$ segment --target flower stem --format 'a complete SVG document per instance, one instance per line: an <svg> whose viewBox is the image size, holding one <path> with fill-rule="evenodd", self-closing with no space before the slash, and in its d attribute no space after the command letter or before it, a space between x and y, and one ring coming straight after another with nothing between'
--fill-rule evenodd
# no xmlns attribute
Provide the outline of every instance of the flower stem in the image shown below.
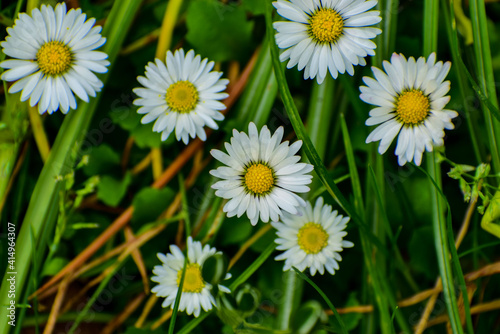
<svg viewBox="0 0 500 334"><path fill-rule="evenodd" d="M443 290L450 323L453 333L463 333L459 313L457 300L455 294L454 285L450 260L450 254L449 245L447 239L445 220L443 209L443 203L437 190L433 184L429 184L432 201L432 220L436 250L440 275L443 283ZM439 17L438 13L439 9L439 4L437 0L424 0L423 52L426 57L437 50L437 37ZM441 178L441 166L437 159L434 151L427 153L427 169L430 176L435 182L440 189L442 187Z"/></svg>
<svg viewBox="0 0 500 334"><path fill-rule="evenodd" d="M30 121L35 141L37 145L39 152L44 163L47 161L50 152L50 148L46 134L43 125L40 114L38 113L36 105L35 107L28 106L28 108Z"/></svg>
<svg viewBox="0 0 500 334"><path fill-rule="evenodd" d="M470 15L472 19L472 30L473 34L475 58L477 67L477 76L481 89L486 96L497 109L499 107L496 91L493 67L492 68L491 51L489 41L487 23L484 0L470 0ZM481 103L485 120L492 161L493 169L496 173L500 173L500 122L494 118L489 109L482 101Z"/></svg>
<svg viewBox="0 0 500 334"><path fill-rule="evenodd" d="M283 294L279 308L277 322L277 329L282 330L289 330L290 328L292 316L298 305L300 301L300 296L302 291L303 285L303 281L298 279L297 274L294 270L289 270L283 273L283 289L282 287Z"/></svg>

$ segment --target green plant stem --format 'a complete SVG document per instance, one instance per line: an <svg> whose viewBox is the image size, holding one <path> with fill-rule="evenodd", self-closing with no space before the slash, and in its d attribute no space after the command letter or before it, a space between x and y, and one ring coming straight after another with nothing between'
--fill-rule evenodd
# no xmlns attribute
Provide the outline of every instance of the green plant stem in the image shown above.
<svg viewBox="0 0 500 334"><path fill-rule="evenodd" d="M279 59L279 54L277 46L275 42L274 34L274 30L272 26L272 6L269 1L266 11L266 15L267 35L270 41L270 46L272 57L273 67L277 78L279 91L284 105L292 125L299 140L303 141L302 151L306 153L309 160L313 166L319 178L327 190L338 204L367 235L370 241L379 247L379 251L387 253L385 249L377 238L367 229L363 218L357 212L353 206L349 203L333 180L330 177L326 168L320 158L306 131L292 97Z"/></svg>
<svg viewBox="0 0 500 334"><path fill-rule="evenodd" d="M395 48L395 44L397 29L397 22L398 14L399 0L378 0L377 9L381 11L381 16L384 18L380 24L382 33L376 37L377 50L375 55L372 59L375 66L381 66L383 60L389 59L391 53Z"/></svg>
<svg viewBox="0 0 500 334"><path fill-rule="evenodd" d="M364 260L368 276L370 277L374 298L380 312L380 325L382 333L392 333L393 331L391 318L388 309L389 311L389 303L393 309L397 306L395 298L389 284L386 280L386 276L383 269L379 268L379 257L374 256L372 248L365 235L362 231L360 234L362 247L364 256ZM355 207L360 214L365 217L366 213L363 202L361 184L354 157L354 154L346 122L343 114L341 114L340 119L345 148L353 190ZM398 311L396 315L401 327L406 331L409 331L409 327Z"/></svg>
<svg viewBox="0 0 500 334"><path fill-rule="evenodd" d="M347 334L348 332L343 321L338 312L331 301L316 284L304 274L297 269L298 268L293 267L293 269L296 273L301 278L306 281L318 292L328 305L333 312L335 317L337 320L339 324L341 331L343 334Z"/></svg>
<svg viewBox="0 0 500 334"><path fill-rule="evenodd" d="M487 20L485 8L484 0L470 0L470 13L472 26L477 75L480 87L484 94L497 109L499 107L496 91L494 75L492 64L491 53L488 34ZM494 118L489 109L482 101L481 103L485 120L492 161L493 169L495 173L500 173L500 122Z"/></svg>
<svg viewBox="0 0 500 334"><path fill-rule="evenodd" d="M298 305L300 301L300 296L297 296L299 290L302 291L302 281L298 279L296 272L292 270L289 270L283 273L283 294L277 317L277 329L282 330L289 330L290 328L292 316L296 310Z"/></svg>
<svg viewBox="0 0 500 334"><path fill-rule="evenodd" d="M253 116L253 120L258 129L265 125L268 119L273 105L277 95L278 87L274 71L270 70L267 81L265 84L264 89L261 96L258 100L258 104L257 105Z"/></svg>
<svg viewBox="0 0 500 334"><path fill-rule="evenodd" d="M444 296L450 323L453 333L463 333L460 318L457 301L454 288L453 279L450 261L450 252L447 237L445 221L442 202L437 189L430 183L430 188L432 203L432 223L434 234L434 238L440 275L442 280ZM424 7L423 46L423 54L426 57L437 50L437 34L439 18L438 12L439 8L437 0L424 0ZM441 167L436 158L435 151L426 153L427 165L427 169L431 179L435 180L438 188L441 188Z"/></svg>
<svg viewBox="0 0 500 334"><path fill-rule="evenodd" d="M259 55L251 75L244 91L237 105L235 113L237 122L238 125L242 125L253 119L254 112L266 87L264 82L268 77L270 72L272 72L272 65L270 52L268 51L269 43L267 36L263 41Z"/></svg>
<svg viewBox="0 0 500 334"><path fill-rule="evenodd" d="M16 302L23 294L26 279L30 270L32 249L38 246L39 235L42 230L51 228L54 223L54 219L49 220L48 214L53 206L57 204L57 198L59 190L63 183L58 181L59 177L73 168L75 160L79 157L80 147L98 103L101 92L87 104L82 102L77 110L70 112L66 117L60 130L47 161L41 173L34 190L22 225L16 243L16 264L17 268L16 285ZM113 64L130 25L142 1L135 0L124 0L114 3L102 35L107 36L107 42L102 50L108 54L109 61ZM0 305L5 305L9 303L8 292L8 283L4 278L0 291ZM8 324L5 320L0 323L0 333L8 333ZM6 319L6 308L2 307L0 311L0 319ZM30 230L32 228L36 243L32 244L30 240ZM102 81L105 82L111 70L102 76ZM44 252L38 248L37 253Z"/></svg>
<svg viewBox="0 0 500 334"><path fill-rule="evenodd" d="M461 69L460 62L462 61L460 58L461 53L459 48L457 36L458 36L457 25L455 18L454 10L449 10L448 1L453 7L453 1L446 0L442 0L442 10L445 20L447 33L451 47L452 57L454 65L453 67L456 73L464 110L465 114L465 120L467 124L477 164L485 161L486 157L485 151L482 145L479 144L483 141L478 135L480 132L477 120L477 114L471 113L469 102L466 97L473 96L473 92L467 85L467 76Z"/></svg>
<svg viewBox="0 0 500 334"><path fill-rule="evenodd" d="M336 115L339 109L338 106L334 108L333 103L334 99L335 83L334 79L328 74L321 85L314 80L310 101L307 123L307 130L313 144L316 149L321 160L324 160L327 144L334 146L336 144L332 142L329 130L331 127L332 118ZM310 187L312 193L322 184L317 177L314 177Z"/></svg>

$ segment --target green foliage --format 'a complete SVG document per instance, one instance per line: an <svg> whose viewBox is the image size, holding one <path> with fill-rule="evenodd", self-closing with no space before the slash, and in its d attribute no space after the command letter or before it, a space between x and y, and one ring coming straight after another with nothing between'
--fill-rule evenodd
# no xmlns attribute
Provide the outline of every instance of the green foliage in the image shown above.
<svg viewBox="0 0 500 334"><path fill-rule="evenodd" d="M162 190L151 188L144 188L135 196L132 203L135 209L132 218L132 222L142 224L156 220L161 213L166 210L174 195L173 190L169 188L161 189Z"/></svg>
<svg viewBox="0 0 500 334"><path fill-rule="evenodd" d="M151 187L157 178L151 165L151 149L159 147L164 170L193 147L177 141L174 133L163 143L160 134L152 131L153 123L143 124L132 94L147 63L154 60L165 11L175 0L79 1L87 17L95 17L104 28L107 41L102 50L108 53L112 65L107 73L97 75L105 82L102 93L88 103L77 101L80 109L41 117L53 153L44 163L34 142L27 112L27 103L19 101L19 94L7 94L10 85L4 82L0 108L0 200L8 193L1 214L0 240L3 246L6 222L16 223L16 243L18 326L12 330L0 323L0 333L12 334L40 330L50 311L26 298L80 255L111 226L127 217L124 207L134 207L129 225L137 239L155 229L159 231L139 247L150 286L146 292L136 261L129 255L118 260L124 251L98 264L71 283L65 299L103 273L109 274L78 301L78 312L60 312L54 332L70 323L72 333L89 328L101 330L143 293L148 294L115 332L129 334L182 333L277 333L407 333L421 316L424 303L397 308L398 302L432 287L439 276L443 278L444 294L440 294L431 317L451 315L453 329L459 334L463 312L466 320L464 332L498 331L497 312L483 312L470 318L470 306L466 302L463 311L456 299L465 293L465 275L497 262L500 246L498 144L500 115L497 102L500 65L499 2L472 0L456 8L458 1L378 1L383 33L373 41L377 43L376 56L366 58L367 66L355 66L355 75L328 76L323 84L303 79L303 73L279 61L280 50L274 46L272 20L281 20L269 0L184 0L174 21L170 51L182 47L216 62L215 68L236 84L253 52L261 48L241 96L197 152L189 156L164 188ZM346 232L355 246L342 252L337 273L311 276L307 270L293 280L283 269L283 261L275 261L276 231L272 228L248 248L236 262L230 261L265 223L252 226L245 214L228 218L222 209L228 201L215 196L209 171L219 166L210 155L210 149L223 149L234 128L246 132L250 121L273 130L283 125L286 140L304 142L299 154L315 166L314 179L304 199L313 200L320 195L341 214L352 216ZM364 75L372 76L371 66L379 66L395 51L415 58L436 50L439 60L452 60L449 109L460 112L453 131L446 131L445 147L434 147L434 153L424 157L428 174L424 175L411 163L398 167L392 144L384 155L378 155L376 144L366 144L366 137L373 127L364 126L370 107L358 98ZM155 330L149 328L170 310L162 307L163 297L152 307L141 329L134 326L151 295L153 266L160 265L156 253L169 253L169 245L176 244L183 250L187 234L222 252L205 260L201 277L210 284L218 307L195 318L180 311ZM500 277L493 275L473 282L479 289L469 295L472 306L493 301L500 296ZM77 269L107 254L125 242L123 226ZM18 10L24 11L26 0L0 3L0 26L10 27ZM337 309L371 304L374 312L335 314ZM459 249L454 249L455 238L466 220L469 226ZM182 202L171 218L163 215L180 193ZM5 281L1 281L0 304L8 304ZM432 334L447 331L442 323L425 330ZM6 250L0 246L0 271L4 273ZM221 293L218 284L231 288L231 294ZM121 52L138 42L142 43L130 53ZM198 175L191 170L202 163L204 167ZM232 279L224 280L230 262ZM268 35L262 39L266 27L264 13L268 20ZM110 124L105 131L99 127L103 121ZM51 296L39 305L50 305Z"/></svg>
<svg viewBox="0 0 500 334"><path fill-rule="evenodd" d="M130 173L126 173L124 177L121 180L109 175L105 175L100 178L100 182L97 186L97 197L101 200L106 204L112 207L116 207L121 201L125 195L130 184L132 180L132 177Z"/></svg>
<svg viewBox="0 0 500 334"><path fill-rule="evenodd" d="M88 176L94 175L103 174L114 171L119 165L120 159L120 155L116 152L107 144L102 144L92 149L89 155L88 161L83 168L84 173Z"/></svg>
<svg viewBox="0 0 500 334"><path fill-rule="evenodd" d="M196 49L203 57L208 57L212 60L219 61L225 61L231 59L241 59L246 58L252 48L251 34L253 29L253 22L247 21L245 10L242 6L231 4L226 5L216 0L192 0L188 9L186 18L187 32L186 38Z"/></svg>

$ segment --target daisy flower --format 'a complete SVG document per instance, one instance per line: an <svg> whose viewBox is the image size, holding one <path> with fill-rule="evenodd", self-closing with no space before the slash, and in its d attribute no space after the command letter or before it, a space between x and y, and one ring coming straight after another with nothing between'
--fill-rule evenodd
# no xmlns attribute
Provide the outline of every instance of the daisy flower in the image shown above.
<svg viewBox="0 0 500 334"><path fill-rule="evenodd" d="M301 271L310 268L310 274L314 275L318 272L323 275L325 267L330 274L334 275L335 271L339 269L339 263L342 259L339 253L345 248L353 247L353 242L342 240L348 234L344 230L350 218L338 215L337 211L332 211L331 205L324 205L324 201L322 197L318 197L313 210L311 203L307 202L305 214L301 216L288 214L283 215L282 222L275 222L271 223L273 227L277 229L276 249L286 251L278 256L274 260L285 260L283 271L289 270L294 267Z"/></svg>
<svg viewBox="0 0 500 334"><path fill-rule="evenodd" d="M187 256L187 264L182 289L182 293L179 305L179 311L185 311L189 315L194 314L195 317L199 317L202 307L204 311L208 311L212 309L212 305L217 307L216 301L211 293L212 285L204 280L202 276L202 268L206 259L215 254L221 254L221 252L217 252L216 248L205 245L203 248L200 241L194 241L189 236L187 244L188 253ZM175 245L171 245L169 254L158 253L157 256L163 264L154 267L153 272L156 276L151 277L151 281L159 283L150 290L159 297L166 297L162 304L163 309L169 306L173 308L182 275L185 257L181 250ZM226 293L230 293L229 289L222 285L218 285L219 290ZM228 273L224 279L228 279L232 276Z"/></svg>
<svg viewBox="0 0 500 334"><path fill-rule="evenodd" d="M375 78L364 77L363 81L367 86L360 86L360 99L377 107L371 110L365 125L379 125L367 136L366 143L380 140L379 153L384 154L395 137L399 135L395 152L398 157L398 163L402 166L412 160L417 165L421 164L422 155L425 150L432 151L434 146L443 146L444 129L453 129L454 125L451 120L459 114L455 111L443 108L449 101L451 96L445 96L450 89L450 82L444 80L450 69L451 63L436 62L436 54L432 53L427 60L422 56L416 61L412 56L407 60L403 55L394 53L391 58L391 62L384 61L383 65L385 73L377 67L372 67Z"/></svg>
<svg viewBox="0 0 500 334"><path fill-rule="evenodd" d="M368 11L376 5L378 1L350 0L279 0L273 3L279 15L290 21L275 22L273 26L277 30L276 41L279 48L284 49L280 56L282 62L288 60L287 68L291 68L297 65L299 71L304 69L304 79L315 78L320 85L329 71L334 79L341 73L355 74L353 65L366 65L365 57L369 55L373 57L376 44L371 40L381 33L380 29L371 26L381 22L380 11Z"/></svg>
<svg viewBox="0 0 500 334"><path fill-rule="evenodd" d="M187 144L190 138L198 136L202 141L206 140L205 125L213 129L218 129L217 121L223 120L225 116L219 111L227 108L220 101L229 95L223 92L230 80L220 79L222 72L211 71L214 66L214 61L208 62L208 58L202 59L191 50L186 55L183 49L178 49L173 55L169 50L166 55L166 65L159 59L149 63L146 67L145 77L139 75L138 80L145 88L136 88L132 91L140 97L132 102L140 107L137 112L146 115L141 119L143 124L154 122L153 131L162 133L161 139L165 141L175 129L176 139Z"/></svg>
<svg viewBox="0 0 500 334"><path fill-rule="evenodd" d="M249 135L234 129L230 144L225 142L227 154L215 149L211 151L212 156L227 166L220 167L209 172L214 176L224 180L215 183L212 187L217 190L215 195L229 200L223 208L229 218L236 215L240 217L245 211L253 226L257 224L259 217L264 222L277 221L284 211L298 215L300 206L305 206L305 201L294 192L303 193L310 191L306 184L311 183L312 176L308 174L313 170L313 166L306 163L297 163L302 158L296 154L302 145L302 141L298 141L291 145L286 141L281 143L284 131L282 126L272 135L266 125L259 133L254 123L249 123Z"/></svg>
<svg viewBox="0 0 500 334"><path fill-rule="evenodd" d="M106 39L100 35L101 26L94 26L95 18L87 19L80 9L72 9L67 12L66 3L59 3L54 8L49 5L42 5L41 9L36 8L32 10L31 16L25 13L20 14L13 27L7 29L8 35L1 45L5 54L15 59L6 60L0 63L0 68L9 69L1 75L1 79L7 81L16 81L9 89L9 93L16 93L21 91L21 101L29 100L30 107L38 104L38 110L41 115L46 112L50 114L59 109L65 114L71 109L75 109L77 105L75 95L85 102L89 102L89 96L95 97L104 85L93 72L105 73L109 64L106 53L94 51L105 43Z"/></svg>

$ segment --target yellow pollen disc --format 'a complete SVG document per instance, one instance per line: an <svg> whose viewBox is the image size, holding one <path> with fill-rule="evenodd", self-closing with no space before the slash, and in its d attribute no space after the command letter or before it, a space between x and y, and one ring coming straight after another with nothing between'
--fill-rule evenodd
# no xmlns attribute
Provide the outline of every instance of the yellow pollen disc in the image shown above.
<svg viewBox="0 0 500 334"><path fill-rule="evenodd" d="M194 110L198 102L198 91L192 83L188 81L178 81L168 87L166 94L166 101L168 106L175 111L181 113L186 113Z"/></svg>
<svg viewBox="0 0 500 334"><path fill-rule="evenodd" d="M275 180L273 172L270 168L263 164L259 163L250 166L246 171L244 177L245 188L254 194L261 194L266 193L272 189Z"/></svg>
<svg viewBox="0 0 500 334"><path fill-rule="evenodd" d="M311 222L306 224L299 230L298 235L298 244L302 250L308 254L316 254L320 252L324 247L328 245L328 236L327 232L323 229L321 225L316 223Z"/></svg>
<svg viewBox="0 0 500 334"><path fill-rule="evenodd" d="M409 90L402 93L398 96L396 104L396 113L398 118L403 124L408 125L415 125L420 123L426 119L429 113L430 107L430 102L428 97L424 95L422 91L413 89L414 90Z"/></svg>
<svg viewBox="0 0 500 334"><path fill-rule="evenodd" d="M182 292L200 293L205 286L205 282L203 279L200 266L196 263L192 264L187 264L186 269L185 275L183 283ZM179 287L182 275L182 270L179 270L177 276L177 285Z"/></svg>
<svg viewBox="0 0 500 334"><path fill-rule="evenodd" d="M324 43L330 43L334 42L339 38L343 31L344 21L340 14L334 10L329 8L324 8L316 11L312 16L309 21L309 27L308 31L310 36L317 42Z"/></svg>
<svg viewBox="0 0 500 334"><path fill-rule="evenodd" d="M72 60L72 55L70 50L68 46L61 42L57 41L52 41L46 43L41 46L36 55L37 62L39 67L44 74L49 75L58 75L63 73L67 71L70 67Z"/></svg>

